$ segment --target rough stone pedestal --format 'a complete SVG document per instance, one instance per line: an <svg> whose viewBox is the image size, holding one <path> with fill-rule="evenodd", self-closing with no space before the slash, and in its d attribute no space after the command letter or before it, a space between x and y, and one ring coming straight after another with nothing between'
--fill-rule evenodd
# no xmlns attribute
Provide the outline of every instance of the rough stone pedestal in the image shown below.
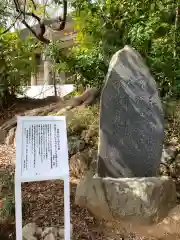
<svg viewBox="0 0 180 240"><path fill-rule="evenodd" d="M154 235L155 230L161 222L161 229L163 229L162 222L176 205L176 190L174 182L167 177L134 178L122 178L116 179L106 178L102 178L94 176L89 172L83 181L80 182L76 192L76 203L82 207L84 207L91 211L97 218L103 219L109 222L116 222L117 227L118 229L118 225L124 226L128 231L134 231L144 235Z"/></svg>

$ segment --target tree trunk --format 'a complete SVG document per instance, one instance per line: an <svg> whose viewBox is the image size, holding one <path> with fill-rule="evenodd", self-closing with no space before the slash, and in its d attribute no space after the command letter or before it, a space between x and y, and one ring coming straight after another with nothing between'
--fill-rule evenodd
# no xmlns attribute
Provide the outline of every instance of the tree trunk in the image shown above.
<svg viewBox="0 0 180 240"><path fill-rule="evenodd" d="M75 97L69 100L68 104L67 105L71 106L73 108L81 105L83 107L90 105L100 96L101 90L102 89L98 89L94 87L95 88L90 88L86 89L86 91L80 96Z"/></svg>
<svg viewBox="0 0 180 240"><path fill-rule="evenodd" d="M52 64L50 60L49 59L45 59L44 64L44 83L48 85L53 85L53 78L52 74L53 76L52 71Z"/></svg>
<svg viewBox="0 0 180 240"><path fill-rule="evenodd" d="M177 2L176 13L175 22L175 26L174 41L174 58L176 58L177 54L177 48L179 44L178 45L179 41L179 30L180 26L179 28L180 20L180 0L178 0Z"/></svg>
<svg viewBox="0 0 180 240"><path fill-rule="evenodd" d="M10 93L9 90L10 89L6 89L2 92L2 96L0 100L0 106L3 110L4 107L5 109L12 105L13 104L15 99L16 99L15 95Z"/></svg>
<svg viewBox="0 0 180 240"><path fill-rule="evenodd" d="M57 96L57 91L56 82L56 78L55 71L53 71L53 78L54 92L54 96Z"/></svg>
<svg viewBox="0 0 180 240"><path fill-rule="evenodd" d="M37 74L35 73L31 73L31 86L36 86L37 84Z"/></svg>

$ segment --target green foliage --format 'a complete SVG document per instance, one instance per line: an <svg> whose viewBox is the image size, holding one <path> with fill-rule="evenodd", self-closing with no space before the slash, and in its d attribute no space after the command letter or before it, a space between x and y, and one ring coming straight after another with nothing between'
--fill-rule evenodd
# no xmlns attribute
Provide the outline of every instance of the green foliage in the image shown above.
<svg viewBox="0 0 180 240"><path fill-rule="evenodd" d="M105 62L104 63L104 58L99 48L94 48L89 49L84 47L78 48L80 47L73 47L68 53L64 53L59 46L61 46L61 42L51 42L45 52L46 56L48 56L53 60L55 68L58 72L66 71L70 71L71 72L76 73L76 83L78 86L80 85L84 87L87 86L101 86L103 82L104 78L104 72L106 72L107 68Z"/></svg>
<svg viewBox="0 0 180 240"><path fill-rule="evenodd" d="M21 86L26 85L30 79L31 72L36 71L35 66L35 56L33 52L35 46L33 41L31 39L27 39L22 41L17 34L8 32L5 34L0 34L0 72L1 76L0 81L0 105L5 101L5 97L7 97L7 93L14 96L21 90ZM2 28L0 32L4 31Z"/></svg>
<svg viewBox="0 0 180 240"><path fill-rule="evenodd" d="M61 70L67 71L69 70L74 72L78 74L77 75L76 81L77 85L81 85L84 87L89 85L90 86L101 86L104 80L104 73L106 70L106 65L105 65L102 53L100 52L98 48L91 49L85 48L78 48L74 47L71 51L67 57L66 55L66 62L59 64L59 71L63 71Z"/></svg>
<svg viewBox="0 0 180 240"><path fill-rule="evenodd" d="M176 12L177 4L175 1L171 0L159 1L161 0L147 0L143 1L139 0L124 0L120 1L112 0L98 0L94 1L84 0L72 0L73 15L78 33L76 40L78 44L65 57L57 50L54 54L59 62L57 67L59 71L65 69L80 75L79 80L82 84L95 85L101 84L107 72L109 60L115 52L127 44L133 46L142 54L150 68L161 89L162 96L171 95L178 96L180 93L179 85L180 67L180 24L177 20Z"/></svg>

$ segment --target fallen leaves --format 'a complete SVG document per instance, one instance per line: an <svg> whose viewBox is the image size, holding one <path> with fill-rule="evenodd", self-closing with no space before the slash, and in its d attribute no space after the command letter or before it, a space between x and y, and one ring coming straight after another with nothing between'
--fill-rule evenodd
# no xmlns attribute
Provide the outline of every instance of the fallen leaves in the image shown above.
<svg viewBox="0 0 180 240"><path fill-rule="evenodd" d="M26 224L30 222L36 222L40 226L44 227L49 226L64 226L64 197L63 188L64 190L63 182L59 180L55 181L44 181L40 182L26 183L22 184L22 188L23 210L23 224ZM73 235L75 240L102 239L102 233L99 232L99 226L96 221L89 213L86 209L81 209L74 204L74 198L76 186L78 179L71 179L71 221L74 227ZM14 167L15 149L10 146L0 145L0 163L1 175L7 174L7 176L12 175L14 171ZM3 202L1 198L0 203L0 207Z"/></svg>

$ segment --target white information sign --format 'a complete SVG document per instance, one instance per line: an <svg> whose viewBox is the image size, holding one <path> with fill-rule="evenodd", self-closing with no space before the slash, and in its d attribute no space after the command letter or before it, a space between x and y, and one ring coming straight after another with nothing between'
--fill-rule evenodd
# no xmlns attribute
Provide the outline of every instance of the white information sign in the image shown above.
<svg viewBox="0 0 180 240"><path fill-rule="evenodd" d="M16 215L16 240L22 240L22 207L21 184L23 182L28 182L58 179L64 180L64 210L65 240L70 240L70 198L69 175L68 151L66 121L65 116L18 116L17 119L16 144L16 160L15 183L15 193Z"/></svg>

